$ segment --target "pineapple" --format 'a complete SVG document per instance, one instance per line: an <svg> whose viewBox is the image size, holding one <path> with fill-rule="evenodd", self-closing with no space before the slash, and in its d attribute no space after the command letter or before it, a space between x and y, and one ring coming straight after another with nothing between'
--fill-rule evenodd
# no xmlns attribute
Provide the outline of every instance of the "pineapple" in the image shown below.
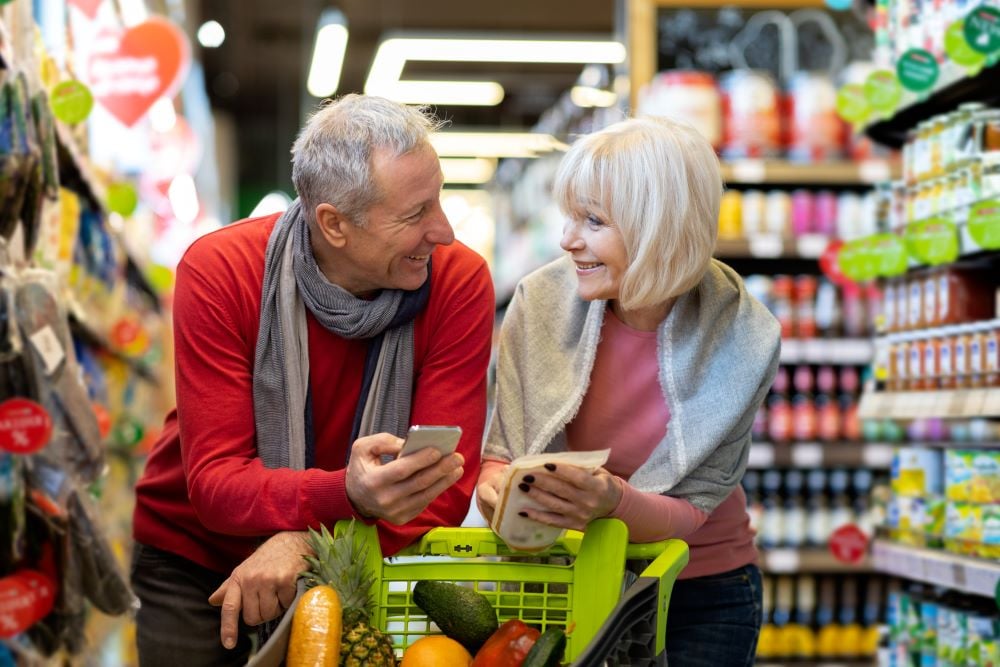
<svg viewBox="0 0 1000 667"><path fill-rule="evenodd" d="M309 530L309 543L316 556L305 556L309 569L302 575L309 587L325 584L334 588L340 596L343 608L343 626L340 665L346 667L395 667L396 659L390 638L371 625L370 616L373 610L371 591L374 578L365 568L367 557L367 546L355 544L354 525L353 521L341 537L333 537L324 525L319 532Z"/></svg>

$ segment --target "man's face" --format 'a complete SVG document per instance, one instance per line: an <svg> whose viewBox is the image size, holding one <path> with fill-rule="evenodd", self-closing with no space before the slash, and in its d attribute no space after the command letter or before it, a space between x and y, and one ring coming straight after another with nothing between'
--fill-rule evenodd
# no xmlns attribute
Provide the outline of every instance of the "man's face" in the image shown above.
<svg viewBox="0 0 1000 667"><path fill-rule="evenodd" d="M454 233L441 207L440 199L443 177L437 155L430 145L423 145L404 155L395 157L385 150L376 151L372 160L372 175L383 196L380 202L368 209L366 227L347 226L348 238L340 258L345 264L337 268L339 285L353 294L360 295L383 289L415 290L423 284L427 277L429 259L437 245L450 245L454 240Z"/></svg>

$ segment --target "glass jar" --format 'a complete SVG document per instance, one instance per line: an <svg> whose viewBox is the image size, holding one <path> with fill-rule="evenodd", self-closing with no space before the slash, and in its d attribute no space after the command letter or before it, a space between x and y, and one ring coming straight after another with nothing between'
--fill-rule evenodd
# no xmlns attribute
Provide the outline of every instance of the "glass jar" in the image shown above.
<svg viewBox="0 0 1000 667"><path fill-rule="evenodd" d="M954 387L959 389L971 387L970 381L969 346L970 342L969 325L958 325L955 327L953 352L955 353L953 357L955 382Z"/></svg>
<svg viewBox="0 0 1000 667"><path fill-rule="evenodd" d="M968 352L969 386L973 388L979 388L984 386L985 361L985 334L988 327L982 322L968 325L968 336L969 342Z"/></svg>

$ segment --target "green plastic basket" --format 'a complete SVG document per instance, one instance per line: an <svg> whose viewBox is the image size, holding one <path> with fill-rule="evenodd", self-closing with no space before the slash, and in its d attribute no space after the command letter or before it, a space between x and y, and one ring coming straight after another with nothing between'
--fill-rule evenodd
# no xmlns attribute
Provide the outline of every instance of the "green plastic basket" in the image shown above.
<svg viewBox="0 0 1000 667"><path fill-rule="evenodd" d="M688 547L682 540L629 545L627 527L618 519L604 519L592 522L585 533L568 531L551 549L529 554L510 550L489 528L439 528L431 530L418 542L389 559L381 556L375 527L355 524L356 538L368 544L367 565L374 578L376 606L373 622L391 636L398 655L419 638L440 632L412 600L412 589L418 580L446 581L471 587L487 597L497 612L500 622L516 617L543 631L550 627L573 628L568 637L565 660L575 664L578 656L585 655L585 664L602 665L607 658L610 664L634 665L661 664L670 594L675 579L688 561ZM270 653L283 658L288 636L278 629L250 664L259 667L276 663L259 659ZM626 560L652 561L639 576L630 589L626 590ZM338 522L334 532L338 534L347 529L347 522Z"/></svg>

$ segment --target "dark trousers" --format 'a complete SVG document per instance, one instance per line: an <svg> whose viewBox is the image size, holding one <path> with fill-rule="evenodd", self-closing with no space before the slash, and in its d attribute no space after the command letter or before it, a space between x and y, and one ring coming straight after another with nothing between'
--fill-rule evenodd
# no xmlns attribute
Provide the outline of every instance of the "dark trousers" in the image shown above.
<svg viewBox="0 0 1000 667"><path fill-rule="evenodd" d="M192 667L241 666L246 664L251 648L250 636L253 631L240 620L239 638L235 648L227 651L220 641L221 609L208 604L208 598L225 580L226 576L200 566L182 557L151 547L135 543L131 567L131 582L133 590L141 604L136 616L137 644L140 667Z"/></svg>
<svg viewBox="0 0 1000 667"><path fill-rule="evenodd" d="M725 573L676 581L672 591L667 620L666 654L669 667L727 667L750 666L754 664L757 641L761 625L762 605L762 586L760 570L756 565L748 565Z"/></svg>

